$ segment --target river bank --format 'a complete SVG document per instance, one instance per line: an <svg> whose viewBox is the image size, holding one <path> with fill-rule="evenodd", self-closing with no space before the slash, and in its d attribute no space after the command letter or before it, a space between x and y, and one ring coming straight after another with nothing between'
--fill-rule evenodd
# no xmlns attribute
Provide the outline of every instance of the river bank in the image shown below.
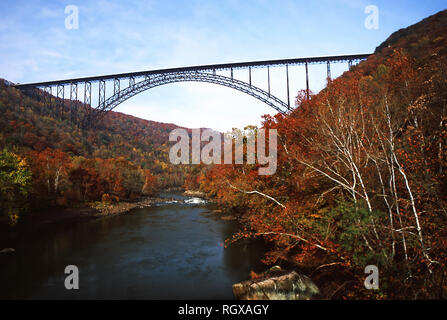
<svg viewBox="0 0 447 320"><path fill-rule="evenodd" d="M136 208L143 208L170 202L180 202L185 201L166 196L161 195L174 192L190 197L203 199L207 198L205 194L199 191L176 188L175 190L171 189L163 190L157 196L138 199L134 201L106 202L96 202L81 204L78 206L62 208L54 207L32 211L25 215L20 223L21 225L32 226L46 225L51 224L69 221L73 221L93 219L110 216L125 214ZM231 216L226 216L221 219L234 220ZM222 213L219 209L213 213Z"/></svg>
<svg viewBox="0 0 447 320"><path fill-rule="evenodd" d="M96 211L94 216L99 217L119 214L123 214L127 213L133 209L138 208L148 207L157 204L165 203L165 202L175 200L172 198L149 197L147 198L141 199L137 201L131 202L127 202L109 203L99 202L91 203L90 207Z"/></svg>
<svg viewBox="0 0 447 320"><path fill-rule="evenodd" d="M127 213L133 209L138 208L147 207L158 204L164 203L170 200L169 198L153 197L148 197L134 201L122 201L114 203L107 203L99 202L79 204L79 206L67 207L52 207L31 211L25 215L19 223L20 226L40 226L69 221L73 221L73 222L82 220L95 219L108 216L123 214Z"/></svg>

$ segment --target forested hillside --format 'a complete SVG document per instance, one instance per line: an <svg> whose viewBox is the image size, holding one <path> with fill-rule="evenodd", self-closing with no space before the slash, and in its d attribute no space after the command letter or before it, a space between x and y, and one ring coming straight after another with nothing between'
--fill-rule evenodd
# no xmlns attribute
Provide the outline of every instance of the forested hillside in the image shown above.
<svg viewBox="0 0 447 320"><path fill-rule="evenodd" d="M326 88L307 99L305 92L299 92L296 99L296 109L288 115L264 116L263 128L278 131L278 160L276 174L269 176L258 176L259 164L200 166L189 167L169 164L168 133L178 126L139 119L112 111L92 129L73 122L67 108L53 108L0 82L0 197L1 223L16 224L21 215L40 206L70 206L91 201L111 202L151 195L163 188L183 185L185 176L187 188L203 190L222 206L239 215L245 227L231 241L237 241L242 238L262 238L271 244L272 250L263 258L267 265L277 264L298 269L310 275L322 291L323 298L412 298L447 298L447 14L445 10L414 25L396 32L377 48L374 54L336 79L329 79ZM365 268L368 264L377 266L380 272L380 290L366 290L364 286ZM78 112L82 114L89 107L83 106Z"/></svg>
<svg viewBox="0 0 447 320"><path fill-rule="evenodd" d="M92 201L117 201L137 198L144 195L152 195L163 188L183 186L185 167L170 165L169 160L168 136L170 131L179 126L140 119L122 113L110 112L91 129L82 125L82 113L90 107L77 104L77 122L69 111L69 101L64 101L64 108L58 108L54 105L49 106L39 99L6 85L4 81L0 81L0 166L0 208L2 212L2 221L15 224L20 215L28 210L31 206L34 210L51 206L70 206Z"/></svg>
<svg viewBox="0 0 447 320"><path fill-rule="evenodd" d="M288 116L265 117L264 128L278 130L278 170L273 176L258 176L258 165L219 165L188 182L214 196L231 210L241 212L246 229L234 238L261 237L272 243L273 249L265 258L266 264L283 264L307 271L320 287L325 298L447 298L447 153L446 149L447 131L447 11L442 11L413 26L396 32L377 49L374 55L334 80L329 80L326 88L308 100L304 92L299 93L296 102L297 108ZM377 265L380 272L380 290L366 290L363 285L364 270L367 265Z"/></svg>

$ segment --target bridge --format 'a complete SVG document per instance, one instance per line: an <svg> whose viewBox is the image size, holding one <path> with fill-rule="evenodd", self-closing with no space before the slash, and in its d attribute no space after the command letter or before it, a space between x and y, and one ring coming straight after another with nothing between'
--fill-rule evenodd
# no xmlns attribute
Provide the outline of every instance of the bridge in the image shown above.
<svg viewBox="0 0 447 320"><path fill-rule="evenodd" d="M354 55L345 55L286 59L207 65L143 71L60 80L13 85L16 88L22 90L29 94L37 95L47 104L65 105L64 101L69 98L70 104L70 115L76 112L76 106L83 103L87 112L86 121L90 124L125 101L137 94L152 88L171 83L190 81L212 83L232 88L245 93L265 103L277 111L284 114L292 110L290 102L289 75L289 66L296 65L304 65L306 75L306 92L309 99L309 76L308 65L327 63L327 78L331 78L331 63L348 63L349 68L355 63L365 59L371 54L356 54ZM270 93L270 67L285 67L285 88L287 92L287 101L284 101ZM252 72L254 68L266 69L267 91L252 85ZM233 75L233 70L248 69L248 82L236 79ZM96 107L91 106L92 102L92 87L94 83L98 90L98 103ZM107 83L113 88L113 94L107 97L106 92ZM218 74L222 71L230 72L230 76ZM55 95L52 94L55 87Z"/></svg>

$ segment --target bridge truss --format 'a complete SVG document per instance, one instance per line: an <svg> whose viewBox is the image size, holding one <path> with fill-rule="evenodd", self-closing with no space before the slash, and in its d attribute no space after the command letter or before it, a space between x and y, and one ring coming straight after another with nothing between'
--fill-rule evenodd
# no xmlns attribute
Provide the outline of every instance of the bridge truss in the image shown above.
<svg viewBox="0 0 447 320"><path fill-rule="evenodd" d="M309 99L309 77L308 64L327 63L327 77L331 79L331 63L348 63L349 68L355 63L367 58L370 54L357 54L349 55L288 59L209 65L164 69L116 74L79 78L13 85L18 89L37 94L49 105L65 106L65 100L69 100L70 116L76 113L76 109L83 106L86 111L83 121L85 125L90 125L109 111L114 109L123 102L137 94L152 88L171 83L192 81L218 84L241 91L265 103L280 113L286 113L292 109L290 102L289 75L289 66L298 65L304 65L306 76L306 92ZM270 67L285 67L286 77L287 102L282 100L270 93ZM267 69L267 91L252 85L252 71L256 68ZM248 82L236 79L233 75L233 70L248 69ZM92 93L93 83L98 90L98 103L96 107L92 107ZM107 97L106 92L107 83L113 89L113 93ZM230 71L230 76L226 76L216 73L222 71ZM52 93L55 88L55 95Z"/></svg>

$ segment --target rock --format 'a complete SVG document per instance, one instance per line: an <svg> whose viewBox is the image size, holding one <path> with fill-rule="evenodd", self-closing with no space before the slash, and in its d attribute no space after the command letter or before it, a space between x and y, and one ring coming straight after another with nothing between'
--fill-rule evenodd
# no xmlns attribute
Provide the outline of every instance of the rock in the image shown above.
<svg viewBox="0 0 447 320"><path fill-rule="evenodd" d="M226 216L221 216L221 220L231 221L236 220L237 220L237 218L233 216L228 215Z"/></svg>
<svg viewBox="0 0 447 320"><path fill-rule="evenodd" d="M279 272L283 272L283 269L279 266L275 265L277 266L273 266L268 270L267 270L265 274L273 275L274 273Z"/></svg>
<svg viewBox="0 0 447 320"><path fill-rule="evenodd" d="M188 190L187 190L182 194L186 196L199 197L205 197L206 195L206 194L200 191Z"/></svg>
<svg viewBox="0 0 447 320"><path fill-rule="evenodd" d="M232 285L234 297L240 300L308 300L320 293L318 288L309 277L299 274L293 270L284 274L267 278L243 281L243 282ZM274 269L275 273L279 271Z"/></svg>
<svg viewBox="0 0 447 320"><path fill-rule="evenodd" d="M0 254L7 253L14 253L16 250L13 248L5 248L4 250L3 248L0 252Z"/></svg>

